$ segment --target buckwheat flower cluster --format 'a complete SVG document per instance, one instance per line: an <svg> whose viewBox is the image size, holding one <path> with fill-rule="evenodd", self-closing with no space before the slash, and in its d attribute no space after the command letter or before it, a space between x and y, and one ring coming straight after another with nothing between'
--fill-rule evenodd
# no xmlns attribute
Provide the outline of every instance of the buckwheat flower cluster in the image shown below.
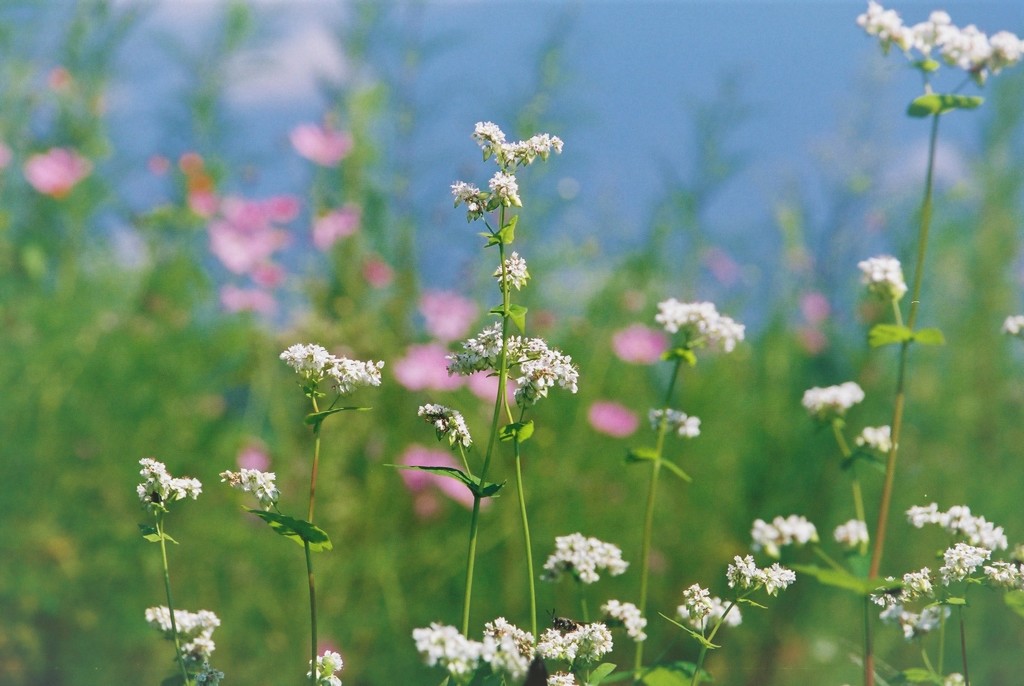
<svg viewBox="0 0 1024 686"><path fill-rule="evenodd" d="M969 544L986 548L990 550L1006 550L1008 543L1003 528L987 521L984 517L972 515L968 506L954 506L945 512L940 512L936 503L932 503L927 506L914 506L907 510L908 521L917 528L922 528L927 524L936 524L944 528L949 534L965 540Z"/></svg>
<svg viewBox="0 0 1024 686"><path fill-rule="evenodd" d="M626 572L628 565L622 558L621 548L593 537L585 537L578 532L570 535L556 537L555 552L549 556L543 567L542 579L555 582L561 579L563 573L570 573L582 583L591 584L599 580L598 571L605 570L613 577Z"/></svg>
<svg viewBox="0 0 1024 686"><path fill-rule="evenodd" d="M862 273L861 281L867 288L868 292L886 300L899 301L908 290L903 274L899 260L893 257L885 255L872 258L859 262L858 266Z"/></svg>
<svg viewBox="0 0 1024 686"><path fill-rule="evenodd" d="M518 291L522 289L526 284L530 277L527 268L526 262L517 252L513 252L510 257L504 259L504 270L501 266L495 271L493 275L498 281L502 292L508 291L513 288Z"/></svg>
<svg viewBox="0 0 1024 686"><path fill-rule="evenodd" d="M558 672L549 676L546 682L547 686L576 686L577 682L574 675L572 673Z"/></svg>
<svg viewBox="0 0 1024 686"><path fill-rule="evenodd" d="M514 175L499 171L495 173L489 182L489 186L491 193L491 197L497 200L498 204L508 207L514 206L521 207L522 203L518 193L519 191L516 178Z"/></svg>
<svg viewBox="0 0 1024 686"><path fill-rule="evenodd" d="M455 199L454 206L465 205L467 212L467 217L468 221L474 221L481 218L485 210L486 204L488 197L488 193L482 191L475 185L460 181L451 185L451 192Z"/></svg>
<svg viewBox="0 0 1024 686"><path fill-rule="evenodd" d="M580 625L575 629L565 633L553 628L548 629L541 635L536 648L536 653L545 659L566 661L571 665L578 662L586 664L595 662L613 649L613 642L611 633L605 624L598 622Z"/></svg>
<svg viewBox="0 0 1024 686"><path fill-rule="evenodd" d="M904 633L904 637L907 641L917 638L934 630L940 626L943 619L949 615L949 608L944 606L930 606L925 608L919 613L910 612L898 603L880 612L880 619L886 624L898 624Z"/></svg>
<svg viewBox="0 0 1024 686"><path fill-rule="evenodd" d="M449 375L470 375L479 371L497 371L502 345L502 326L500 322L494 322L475 337L462 342L462 352L447 355Z"/></svg>
<svg viewBox="0 0 1024 686"><path fill-rule="evenodd" d="M837 543L845 549L850 550L856 549L862 545L866 545L869 541L869 534L867 526L864 521L856 519L852 519L836 527L833 534Z"/></svg>
<svg viewBox="0 0 1024 686"><path fill-rule="evenodd" d="M142 467L140 474L143 478L142 482L137 485L137 494L143 506L150 512L154 514L160 511L166 511L167 503L188 498L195 500L202 491L202 485L199 480L187 477L175 478L168 473L164 464L152 458L143 458L138 462Z"/></svg>
<svg viewBox="0 0 1024 686"><path fill-rule="evenodd" d="M803 393L802 404L813 418L823 421L828 421L834 418L843 416L853 406L863 401L865 396L864 392L857 383L851 381L837 385L826 387L813 387Z"/></svg>
<svg viewBox="0 0 1024 686"><path fill-rule="evenodd" d="M418 416L422 417L425 421L433 425L438 439L447 438L450 446L461 445L468 448L471 444L472 440L464 419L461 413L451 408L437 404L426 404L418 408Z"/></svg>
<svg viewBox="0 0 1024 686"><path fill-rule="evenodd" d="M681 303L673 297L658 304L658 313L654 319L670 334L682 333L685 347L693 348L705 345L719 348L728 353L733 351L738 342L744 339L745 327L728 316L719 314L714 304L709 302Z"/></svg>
<svg viewBox="0 0 1024 686"><path fill-rule="evenodd" d="M983 567L983 571L987 580L992 586L1011 589L1024 590L1024 571L1018 563L998 561Z"/></svg>
<svg viewBox="0 0 1024 686"><path fill-rule="evenodd" d="M675 434L680 437L693 438L699 436L701 420L697 417L688 415L675 409L669 408L665 409L651 409L647 415L652 429L656 430L660 429L663 420L666 425L666 432Z"/></svg>
<svg viewBox="0 0 1024 686"><path fill-rule="evenodd" d="M462 635L456 627L431 622L430 627L413 629L412 634L417 650L425 659L428 666L440 666L447 670L449 674L457 678L470 675L477 669L483 650L483 644L469 639Z"/></svg>
<svg viewBox="0 0 1024 686"><path fill-rule="evenodd" d="M509 622L503 617L499 617L494 620L485 624L484 631L485 638L490 637L499 642L503 641L507 638L511 639L518 653L528 662L534 658L534 636L529 632L519 628Z"/></svg>
<svg viewBox="0 0 1024 686"><path fill-rule="evenodd" d="M515 337L509 341L510 360L518 361L520 375L515 378L517 386L515 397L516 404L523 408L533 405L541 398L547 397L548 390L556 386L566 389L575 394L578 390L578 370L570 357L553 348L549 348L546 342L539 338L523 339Z"/></svg>
<svg viewBox="0 0 1024 686"><path fill-rule="evenodd" d="M255 495L259 502L264 508L269 509L279 501L281 493L276 486L276 474L272 472L263 472L259 470L242 468L239 472L225 471L220 474L222 482L226 482L232 487Z"/></svg>
<svg viewBox="0 0 1024 686"><path fill-rule="evenodd" d="M209 657L215 649L215 644L212 638L213 631L220 625L220 619L212 612L203 609L196 613L183 610L174 610L174 617L178 638L181 643L181 652L186 661L189 671L209 662ZM166 606L146 608L145 619L148 624L162 632L165 638L171 640L175 638L172 627L170 613Z"/></svg>
<svg viewBox="0 0 1024 686"><path fill-rule="evenodd" d="M904 574L898 587L892 587L880 589L871 596L873 603L883 607L890 607L894 605L903 605L921 598L933 598L933 583L931 571L927 566L917 571ZM888 577L887 581L892 582L896 580L892 577Z"/></svg>
<svg viewBox="0 0 1024 686"><path fill-rule="evenodd" d="M295 370L305 382L316 385L325 380L330 380L339 395L347 394L360 387L371 386L379 386L381 382L381 370L384 365L383 361L371 362L359 361L333 355L321 346L314 344L294 344L280 354L280 359Z"/></svg>
<svg viewBox="0 0 1024 686"><path fill-rule="evenodd" d="M943 556L944 564L939 570L939 575L944 585L948 585L952 583L962 581L968 577L990 557L991 553L989 549L970 545L965 543L958 543L944 551Z"/></svg>
<svg viewBox="0 0 1024 686"><path fill-rule="evenodd" d="M344 665L342 658L337 652L326 650L323 655L317 657L315 666L310 662L311 671L307 672L307 677L313 677L313 671L314 667L316 671L316 686L342 686L342 680L335 675L342 670Z"/></svg>
<svg viewBox="0 0 1024 686"><path fill-rule="evenodd" d="M1008 317L1005 319L1001 329L1002 332L1011 336L1015 336L1020 337L1024 328L1024 315L1014 315Z"/></svg>
<svg viewBox="0 0 1024 686"><path fill-rule="evenodd" d="M865 427L862 431L855 439L855 444L860 447L866 447L882 453L887 453L892 449L891 434L891 430L889 425L877 427Z"/></svg>
<svg viewBox="0 0 1024 686"><path fill-rule="evenodd" d="M753 591L762 587L770 595L775 596L780 590L784 590L795 581L796 576L793 571L776 563L764 569L756 567L752 556L748 555L744 557L734 556L734 563L729 565L726 574L729 587L738 589L742 591Z"/></svg>
<svg viewBox="0 0 1024 686"><path fill-rule="evenodd" d="M646 634L644 630L648 622L642 615L638 607L632 603L624 603L614 599L608 601L600 607L609 625L613 626L622 626L626 629L627 635L637 643L646 640Z"/></svg>
<svg viewBox="0 0 1024 686"><path fill-rule="evenodd" d="M752 547L755 552L763 549L770 557L778 558L780 554L780 548L784 546L794 544L801 546L809 542L815 542L819 540L816 527L803 516L791 515L785 518L777 515L770 524L759 518L753 524L751 534L753 541Z"/></svg>
<svg viewBox="0 0 1024 686"><path fill-rule="evenodd" d="M696 630L702 631L720 621L726 625L734 627L740 625L742 621L742 617L739 607L734 604L731 608L717 596L711 596L707 590L701 588L697 583L684 591L684 604L677 607L677 613L680 618Z"/></svg>
<svg viewBox="0 0 1024 686"><path fill-rule="evenodd" d="M494 673L505 675L515 681L522 679L527 673L529 669L531 658L526 656L521 652L519 642L513 634L504 634L497 636L488 635L485 631L481 660L489 665Z"/></svg>

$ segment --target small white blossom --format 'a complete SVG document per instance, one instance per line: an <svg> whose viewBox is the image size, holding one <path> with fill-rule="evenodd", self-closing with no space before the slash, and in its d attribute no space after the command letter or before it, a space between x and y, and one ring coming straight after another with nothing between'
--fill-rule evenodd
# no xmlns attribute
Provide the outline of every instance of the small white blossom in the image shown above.
<svg viewBox="0 0 1024 686"><path fill-rule="evenodd" d="M191 670L208 663L210 655L216 649L212 638L213 631L221 624L219 618L212 612L203 609L195 613L184 610L174 610L174 628L176 628L182 654L185 659L187 668ZM169 610L166 606L150 607L145 610L145 620L151 626L162 632L165 638L171 640L175 638Z"/></svg>
<svg viewBox="0 0 1024 686"><path fill-rule="evenodd" d="M837 527L833 533L835 541L848 550L852 550L868 543L869 541L869 534L867 526L864 521L856 519L852 519Z"/></svg>
<svg viewBox="0 0 1024 686"><path fill-rule="evenodd" d="M781 590L785 590L790 585L795 582L796 576L793 571L774 562L770 567L763 569L764 579L764 590L770 595L774 596Z"/></svg>
<svg viewBox="0 0 1024 686"><path fill-rule="evenodd" d="M858 266L862 273L862 283L867 286L869 292L884 299L898 301L906 294L907 288L899 260L888 255L875 257L859 262Z"/></svg>
<svg viewBox="0 0 1024 686"><path fill-rule="evenodd" d="M916 613L905 610L901 604L896 604L880 612L880 619L886 624L898 624L903 631L905 639L909 641L930 632L939 627L943 618L949 614L949 608L944 606L928 606L920 613Z"/></svg>
<svg viewBox="0 0 1024 686"><path fill-rule="evenodd" d="M702 597L700 586L695 584L684 592L684 604L677 607L677 613L679 617L697 631L703 631L715 625L720 621L727 626L735 627L741 624L742 616L739 607L734 604L730 607L717 596L710 596L705 590ZM687 592L697 588L698 590L688 596Z"/></svg>
<svg viewBox="0 0 1024 686"><path fill-rule="evenodd" d="M536 403L538 399L547 397L548 390L556 386L574 393L578 392L578 381L579 373L570 356L548 346L543 340L538 338L526 339L515 337L509 341L510 351L510 359L518 361L519 376L515 378L516 383L515 402L521 407L527 407Z"/></svg>
<svg viewBox="0 0 1024 686"><path fill-rule="evenodd" d="M477 669L483 650L483 644L464 637L456 627L433 623L427 628L418 628L413 630L412 634L417 650L425 659L428 666L440 666L457 678L470 675Z"/></svg>
<svg viewBox="0 0 1024 686"><path fill-rule="evenodd" d="M828 387L813 387L805 392L802 399L802 404L812 417L824 421L843 416L854 405L863 401L865 396L864 392L856 382L851 381Z"/></svg>
<svg viewBox="0 0 1024 686"><path fill-rule="evenodd" d="M598 570L606 570L612 576L620 575L626 571L629 564L622 559L621 549L614 545L592 537L585 537L578 532L570 535L556 537L554 553L550 555L544 564L542 579L549 581L559 581L563 573L570 573L582 583L590 584L599 580Z"/></svg>
<svg viewBox="0 0 1024 686"><path fill-rule="evenodd" d="M882 453L887 453L892 449L891 434L891 430L889 425L877 427L865 427L862 431L855 439L855 445L870 448Z"/></svg>
<svg viewBox="0 0 1024 686"><path fill-rule="evenodd" d="M506 207L522 207L522 202L518 195L519 191L517 181L515 176L511 174L499 171L495 173L489 182L489 187L493 197L497 198L500 204Z"/></svg>
<svg viewBox="0 0 1024 686"><path fill-rule="evenodd" d="M613 649L613 642L611 633L605 624L598 622L583 625L563 634L559 630L552 628L545 631L538 640L536 651L544 659L565 661L571 665L579 662L587 664L596 662Z"/></svg>
<svg viewBox="0 0 1024 686"><path fill-rule="evenodd" d="M502 291L512 290L510 289L520 290L525 286L530 277L527 268L526 262L517 252L513 252L509 257L504 260L504 270L501 266L495 271L493 275L498 281Z"/></svg>
<svg viewBox="0 0 1024 686"><path fill-rule="evenodd" d="M904 25L897 12L885 9L878 3L873 0L869 0L867 12L859 16L856 21L869 35L877 36L884 52L888 52L893 44L905 51L909 49L913 41L913 32Z"/></svg>
<svg viewBox="0 0 1024 686"><path fill-rule="evenodd" d="M996 526L981 516L972 515L968 506L954 506L945 512L940 512L936 503L926 506L913 506L907 512L908 519L913 526L921 528L926 524L938 524L953 536L964 540L968 543L992 550L1003 550L1007 548L1008 543L1002 527Z"/></svg>
<svg viewBox="0 0 1024 686"><path fill-rule="evenodd" d="M380 370L384 367L384 361L372 362L359 361L333 355L321 346L314 344L294 344L280 354L280 359L295 370L305 382L315 385L326 379L330 379L338 395L348 394L360 386L379 386L381 382Z"/></svg>
<svg viewBox="0 0 1024 686"><path fill-rule="evenodd" d="M745 327L729 317L719 313L713 303L705 302L681 303L673 297L658 304L658 313L655 317L655 321L664 327L667 332L673 334L681 332L686 345L691 348L705 345L717 347L728 353L733 351L738 342L744 339Z"/></svg>
<svg viewBox="0 0 1024 686"><path fill-rule="evenodd" d="M1002 332L1012 336L1021 336L1022 331L1024 331L1024 315L1014 315L1006 318L1002 326Z"/></svg>
<svg viewBox="0 0 1024 686"><path fill-rule="evenodd" d="M910 602L922 597L931 597L933 592L933 586L930 568L926 567L914 572L909 572L904 574L901 594L900 598L901 602Z"/></svg>
<svg viewBox="0 0 1024 686"><path fill-rule="evenodd" d="M137 494L144 507L152 513L166 510L167 503L188 498L195 500L202 491L202 485L199 480L187 477L175 478L168 473L164 464L152 458L143 458L138 462L142 467L140 474L143 478L142 482L137 485Z"/></svg>
<svg viewBox="0 0 1024 686"><path fill-rule="evenodd" d="M942 686L965 686L966 681L963 675L959 673L952 673L943 678Z"/></svg>
<svg viewBox="0 0 1024 686"><path fill-rule="evenodd" d="M1018 564L1011 562L1006 562L998 561L983 567L983 571L990 584L998 587L1016 589L1021 590L1024 586L1024 572Z"/></svg>
<svg viewBox="0 0 1024 686"><path fill-rule="evenodd" d="M693 438L699 436L701 420L697 417L687 415L683 412L669 408L667 409L651 409L647 415L652 429L659 430L664 420L667 433L674 433L680 437Z"/></svg>
<svg viewBox="0 0 1024 686"><path fill-rule="evenodd" d="M472 137L482 149L485 160L497 152L505 142L505 134L494 122L487 122L478 122L475 127Z"/></svg>
<svg viewBox="0 0 1024 686"><path fill-rule="evenodd" d="M944 564L938 571L944 585L948 585L952 583L962 581L968 577L990 557L991 551L987 549L974 546L964 543L958 543L944 551L943 556Z"/></svg>
<svg viewBox="0 0 1024 686"><path fill-rule="evenodd" d="M494 620L485 624L484 637L491 637L497 640L502 641L507 637L512 639L520 655L528 661L534 657L534 636L529 632L521 629L510 623L503 617L499 617Z"/></svg>
<svg viewBox="0 0 1024 686"><path fill-rule="evenodd" d="M242 468L239 472L224 471L220 474L222 482L227 482L231 487L246 492L253 493L259 501L260 505L268 509L277 503L280 498L280 492L276 485L276 474L272 472L263 472L259 470Z"/></svg>
<svg viewBox="0 0 1024 686"><path fill-rule="evenodd" d="M734 562L728 566L727 573L727 580L730 588L738 588L741 590L755 589L763 583L764 579L764 573L756 565L752 556L748 555L742 558L739 556L734 556Z"/></svg>
<svg viewBox="0 0 1024 686"><path fill-rule="evenodd" d="M546 681L547 686L576 686L577 683L573 674L570 673L559 672L548 676L547 683Z"/></svg>
<svg viewBox="0 0 1024 686"><path fill-rule="evenodd" d="M752 547L755 552L764 549L765 553L774 558L779 557L781 547L793 544L800 546L819 540L816 527L803 516L794 515L784 518L780 516L775 517L770 524L761 519L757 519L753 524L751 534L753 541Z"/></svg>
<svg viewBox="0 0 1024 686"><path fill-rule="evenodd" d="M462 181L458 181L451 185L451 191L454 198L454 206L465 205L467 212L467 221L473 221L481 218L484 212L488 195L487 193L482 191L474 185Z"/></svg>
<svg viewBox="0 0 1024 686"><path fill-rule="evenodd" d="M494 322L475 337L462 342L463 352L447 355L449 374L469 375L483 370L497 371L498 364L502 346L502 326L500 322Z"/></svg>
<svg viewBox="0 0 1024 686"><path fill-rule="evenodd" d="M315 666L316 674L316 686L342 686L342 680L335 675L341 671L344 665L342 658L337 652L326 650L323 655L317 657ZM313 677L313 671L314 665L310 662L311 671L307 672L307 677Z"/></svg>
<svg viewBox="0 0 1024 686"><path fill-rule="evenodd" d="M437 404L426 404L418 408L418 415L434 426L438 441L446 436L451 446L458 444L467 447L471 445L472 440L464 419L461 413L448 407Z"/></svg>
<svg viewBox="0 0 1024 686"><path fill-rule="evenodd" d="M646 637L644 630L647 624L647 619L643 617L638 607L632 603L623 603L617 600L610 600L601 606L601 610L613 625L621 624L626 630L628 636L637 642L645 641Z"/></svg>
<svg viewBox="0 0 1024 686"><path fill-rule="evenodd" d="M499 164L503 168L514 168L518 166L526 166L533 163L538 157L543 160L547 160L551 152L561 153L563 146L562 140L556 136L552 136L548 134L537 134L526 140L502 144L497 153Z"/></svg>
<svg viewBox="0 0 1024 686"><path fill-rule="evenodd" d="M530 665L530 659L522 654L514 636L507 634L496 637L485 633L481 655L481 660L489 664L494 673L501 674L517 681L526 676Z"/></svg>

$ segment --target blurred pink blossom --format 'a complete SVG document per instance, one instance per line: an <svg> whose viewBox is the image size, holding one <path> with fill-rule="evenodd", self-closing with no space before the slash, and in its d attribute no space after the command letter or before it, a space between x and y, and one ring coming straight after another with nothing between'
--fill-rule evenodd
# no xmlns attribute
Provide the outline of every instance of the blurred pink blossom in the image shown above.
<svg viewBox="0 0 1024 686"><path fill-rule="evenodd" d="M393 279L393 269L382 259L376 257L372 257L363 262L363 275L368 284L375 288L383 288L389 285Z"/></svg>
<svg viewBox="0 0 1024 686"><path fill-rule="evenodd" d="M826 336L819 329L808 327L801 327L797 332L798 341L805 351L812 355L816 355L822 352L827 346L828 342Z"/></svg>
<svg viewBox="0 0 1024 686"><path fill-rule="evenodd" d="M285 270L279 265L271 263L265 263L256 266L251 272L251 276L254 282L258 285L265 288L274 288L281 285L285 277Z"/></svg>
<svg viewBox="0 0 1024 686"><path fill-rule="evenodd" d="M246 469L255 469L261 471L266 471L270 465L270 458L262 444L255 441L251 441L246 443L236 456L236 462L238 467Z"/></svg>
<svg viewBox="0 0 1024 686"><path fill-rule="evenodd" d="M443 345L432 343L421 345L412 345L407 348L405 356L394 363L393 373L396 380L404 387L412 391L427 390L455 390L463 385L462 377L449 375L447 371L447 351Z"/></svg>
<svg viewBox="0 0 1024 686"><path fill-rule="evenodd" d="M6 168L9 164L13 156L12 152L6 144L0 141L0 170Z"/></svg>
<svg viewBox="0 0 1024 686"><path fill-rule="evenodd" d="M431 489L435 489L467 508L473 508L473 496L465 485L455 479L434 474L424 471L402 469L400 473L406 487L415 495ZM399 464L410 466L445 467L459 468L459 464L448 452L428 449L418 445L409 445L400 459ZM481 507L486 507L490 502L486 499L481 502Z"/></svg>
<svg viewBox="0 0 1024 686"><path fill-rule="evenodd" d="M269 264L271 256L290 241L288 233L276 227L274 222L284 222L293 219L298 209L297 200L288 196L279 196L264 200L251 200L235 196L228 196L220 204L220 216L209 224L210 251L234 274L251 274Z"/></svg>
<svg viewBox="0 0 1024 686"><path fill-rule="evenodd" d="M218 197L212 192L200 190L189 191L187 197L187 201L189 209L198 216L208 219L214 216L217 210L219 203Z"/></svg>
<svg viewBox="0 0 1024 686"><path fill-rule="evenodd" d="M498 389L498 379L497 375L486 371L480 371L466 377L467 386L474 395L482 400L493 403L496 397ZM514 394L516 389L516 385L514 379L507 379L506 390L507 399L511 406L514 402Z"/></svg>
<svg viewBox="0 0 1024 686"><path fill-rule="evenodd" d="M229 284L222 287L220 291L220 301L225 310L229 312L236 312L249 311L261 314L272 314L276 308L276 301L271 293L259 288L240 288Z"/></svg>
<svg viewBox="0 0 1024 686"><path fill-rule="evenodd" d="M353 143L352 138L348 133L337 131L327 126L322 127L314 124L301 124L293 129L290 134L290 141L298 154L321 166L332 167L339 163L351 150Z"/></svg>
<svg viewBox="0 0 1024 686"><path fill-rule="evenodd" d="M666 351L668 346L668 340L666 334L661 330L651 328L641 324L634 324L613 334L612 339L612 346L615 353L622 361L635 364L648 364L658 361L662 353Z"/></svg>
<svg viewBox="0 0 1024 686"><path fill-rule="evenodd" d="M799 302L801 312L806 321L811 324L820 324L830 315L830 305L826 296L819 292L809 292L802 295Z"/></svg>
<svg viewBox="0 0 1024 686"><path fill-rule="evenodd" d="M468 332L477 317L478 309L474 302L456 293L448 291L425 291L419 300L419 310L424 318L427 332L438 341L447 342L463 338Z"/></svg>
<svg viewBox="0 0 1024 686"><path fill-rule="evenodd" d="M614 437L621 438L631 435L636 431L639 425L639 420L637 415L626 407L616 402L608 401L595 401L588 410L588 419L592 427L597 431Z"/></svg>
<svg viewBox="0 0 1024 686"><path fill-rule="evenodd" d="M704 256L704 261L711 273L718 282L728 286L733 284L739 279L741 272L740 265L726 252L720 248L715 247L708 249Z"/></svg>
<svg viewBox="0 0 1024 686"><path fill-rule="evenodd" d="M24 174L29 183L39 192L59 199L65 197L73 187L88 175L92 169L92 163L69 148L53 148L46 152L30 156L24 166Z"/></svg>
<svg viewBox="0 0 1024 686"><path fill-rule="evenodd" d="M147 161L147 168L152 175L157 176L162 176L166 174L170 168L170 161L166 156L155 154L149 157Z"/></svg>
<svg viewBox="0 0 1024 686"><path fill-rule="evenodd" d="M333 210L316 218L313 222L312 232L313 242L317 249L325 251L332 247L337 241L352 235L357 231L361 217L361 210L359 206L351 203L341 208Z"/></svg>
<svg viewBox="0 0 1024 686"><path fill-rule="evenodd" d="M53 91L58 92L66 91L73 83L73 79L68 69L62 66L56 66L50 70L47 76L47 84Z"/></svg>

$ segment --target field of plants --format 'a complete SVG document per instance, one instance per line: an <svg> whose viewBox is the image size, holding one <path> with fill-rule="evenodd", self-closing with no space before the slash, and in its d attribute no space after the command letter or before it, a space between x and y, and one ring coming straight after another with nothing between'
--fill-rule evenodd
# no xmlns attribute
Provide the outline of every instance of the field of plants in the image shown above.
<svg viewBox="0 0 1024 686"><path fill-rule="evenodd" d="M318 110L247 122L230 103L233 81L247 78L238 60L280 23L280 3L197 2L207 21L188 38L153 31L161 5L101 0L60 3L9 0L0 9L0 685L21 686L260 684L366 685L731 684L754 686L927 683L1013 686L1024 671L1024 421L1024 269L1020 256L1024 192L1024 83L1022 26L971 26L973 2L946 9L851 3L847 29L901 75L866 84L826 153L805 155L820 194L799 186L770 200L742 232L722 207L760 151L736 135L760 114L733 77L685 109L689 173L666 172L659 190L643 194L641 238L615 236L623 197L581 202L572 174L590 158L573 137L584 125L559 90L577 76L565 69L565 41L581 6L541 27L522 80L486 89L488 75L470 68L442 87L420 80L451 37L420 21L425 2L343 2L330 33L345 69L316 80ZM474 97L478 119L435 126L452 167L425 172L422 131L436 98ZM123 107L125 74L157 53L168 65L140 110ZM898 125L925 154L896 158L886 131ZM959 138L954 174L942 164L947 121Z"/></svg>

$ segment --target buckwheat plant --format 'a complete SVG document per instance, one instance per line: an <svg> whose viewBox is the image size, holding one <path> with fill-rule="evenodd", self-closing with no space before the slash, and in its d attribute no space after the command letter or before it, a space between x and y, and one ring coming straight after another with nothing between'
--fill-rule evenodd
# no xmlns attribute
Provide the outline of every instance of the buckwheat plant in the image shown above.
<svg viewBox="0 0 1024 686"><path fill-rule="evenodd" d="M683 364L692 367L697 364L697 351L702 349L719 350L729 354L744 337L745 327L728 316L720 314L714 304L707 302L682 303L674 297L659 303L655 321L674 337L673 346L661 356L662 360L673 364L662 406L649 411L650 424L656 435L655 446L630 449L627 458L629 462L649 462L651 466L642 535L640 584L638 609L641 615L646 615L655 504L660 472L663 466L684 481L691 482L690 476L673 461L665 457L665 441L670 434L680 438L696 438L700 433L700 419L672 407L674 392ZM635 650L634 677L639 680L643 667L644 641L637 641Z"/></svg>
<svg viewBox="0 0 1024 686"><path fill-rule="evenodd" d="M467 375L483 372L496 376L498 381L489 433L478 468L473 470L466 454L472 443L462 415L454 409L434 404L421 406L418 414L434 427L439 440L447 439L451 448L459 450L463 468L414 467L457 479L469 489L473 497L460 639L437 638L442 629L450 635L448 628L417 629L417 645L435 645L430 641L440 641L444 645L462 645L468 638L476 553L479 535L481 499L494 496L503 485L486 482L499 440L512 444L516 489L523 535L530 604L531 645L538 632L535 577L521 461L521 446L533 433L533 422L527 418L530 409L556 387L576 393L579 373L570 356L548 346L541 338L525 338L527 308L512 302L513 295L527 286L530 276L525 259L516 252L510 252L520 217L514 212L523 206L516 177L517 170L562 151L561 139L542 133L523 141L509 142L499 127L491 122L477 123L472 136L481 149L484 161L492 160L497 168L484 190L468 182L458 181L451 186L455 207L465 207L468 221L484 224L485 248L497 247L497 267L493 270L502 302L489 312L499 318L462 344L460 351L448 355L448 374ZM427 663L444 665L456 681L464 676L460 669L474 660L452 660L430 657ZM512 404L507 393L511 379L516 385ZM520 335L512 335L513 325Z"/></svg>
<svg viewBox="0 0 1024 686"><path fill-rule="evenodd" d="M165 532L165 519L171 503L189 498L196 500L203 489L200 480L187 477L171 477L163 463L151 458L143 458L140 462L143 481L137 485L137 493L142 506L153 518L153 524L139 524L144 539L160 545L167 605L148 608L145 612L145 620L175 644L175 657L184 686L217 685L224 675L210 666L209 659L215 647L211 633L221 622L214 613L204 610L195 613L175 609L172 595L166 543L178 543Z"/></svg>
<svg viewBox="0 0 1024 686"><path fill-rule="evenodd" d="M870 330L869 341L872 346L898 345L899 351L889 444L867 579L878 577L883 555L903 423L907 384L907 362L912 343L935 345L945 342L941 332L933 328L917 328L919 307L922 299L922 283L933 208L933 181L939 121L943 115L953 111L975 109L983 103L983 97L959 93L971 82L980 87L993 75L1018 63L1024 51L1024 43L1014 34L1004 31L988 36L973 25L962 27L953 24L950 15L943 11L933 11L924 22L907 26L897 13L870 0L866 12L856 19L867 34L877 38L884 53L898 49L922 78L923 93L912 100L908 108L909 117L930 119L929 150L916 246L916 256L912 284L907 288L895 260L888 256L872 258L859 264L865 283L872 295L890 303L894 322L877 324ZM864 684L874 685L874 664L870 622L865 611ZM950 92L935 92L935 82L951 72L958 81ZM900 305L906 293L910 296L906 318Z"/></svg>
<svg viewBox="0 0 1024 686"><path fill-rule="evenodd" d="M333 355L318 344L294 344L281 353L280 358L298 374L303 392L310 402L312 411L305 417L305 423L312 427L313 445L309 493L306 520L284 515L277 506L282 495L276 486L276 474L252 469L243 469L238 472L224 471L221 479L237 490L249 493L256 497L262 509L246 509L252 514L263 520L276 532L303 547L306 559L310 617L310 653L308 677L312 686L335 686L341 682L334 674L342 668L341 657L329 651L317 656L317 619L315 579L311 553L331 550L333 546L329 535L314 524L316 486L320 455L322 427L327 418L342 411L370 409L363 407L337 405L341 399L360 388L380 386L383 362L359 361ZM321 407L322 400L333 397L326 409Z"/></svg>

